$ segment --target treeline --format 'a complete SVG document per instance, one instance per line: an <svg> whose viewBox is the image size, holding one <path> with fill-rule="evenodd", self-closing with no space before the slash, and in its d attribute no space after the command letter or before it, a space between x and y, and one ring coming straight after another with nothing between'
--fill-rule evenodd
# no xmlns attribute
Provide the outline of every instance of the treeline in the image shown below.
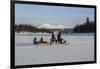
<svg viewBox="0 0 100 69"><path fill-rule="evenodd" d="M19 24L17 25L16 23L15 28L15 32L19 32L17 33L24 32L34 32L32 33L41 32L50 32L46 29L40 29L34 26L25 24Z"/></svg>
<svg viewBox="0 0 100 69"><path fill-rule="evenodd" d="M88 33L95 32L95 23L93 21L89 21L89 18L87 16L86 21L85 23L76 25L73 29L64 30L63 32L69 32L82 33ZM16 24L15 27L15 32L19 32L17 33L24 32L33 32L31 33L42 32L51 33L53 31L49 29L40 29L32 25L24 24Z"/></svg>
<svg viewBox="0 0 100 69"><path fill-rule="evenodd" d="M86 21L86 22L82 24L79 25L79 24L74 27L74 32L79 33L88 33L95 32L95 23L93 21L89 21L89 18L87 16Z"/></svg>

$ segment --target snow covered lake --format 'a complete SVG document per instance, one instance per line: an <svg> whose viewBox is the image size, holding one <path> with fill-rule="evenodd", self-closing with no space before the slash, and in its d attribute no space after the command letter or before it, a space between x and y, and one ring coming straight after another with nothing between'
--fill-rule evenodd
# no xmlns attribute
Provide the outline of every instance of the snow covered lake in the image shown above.
<svg viewBox="0 0 100 69"><path fill-rule="evenodd" d="M44 40L48 41L49 43L51 36L51 34L45 34L41 35L33 34L15 34L15 65L29 65L40 64L55 63L71 62L75 62L90 61L94 61L94 34L92 33L80 33L82 34L76 33L78 34L74 33L72 34L63 34L62 37L64 39L70 43L69 45L52 45L38 46L38 47L35 45L33 45L33 38L36 37L37 37L37 40L39 40L41 36L45 39Z"/></svg>

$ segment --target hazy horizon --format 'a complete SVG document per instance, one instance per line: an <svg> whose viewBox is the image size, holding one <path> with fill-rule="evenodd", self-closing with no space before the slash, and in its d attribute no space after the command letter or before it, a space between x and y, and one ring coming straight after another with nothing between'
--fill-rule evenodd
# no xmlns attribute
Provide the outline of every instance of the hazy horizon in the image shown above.
<svg viewBox="0 0 100 69"><path fill-rule="evenodd" d="M94 8L86 8L74 7L70 7L54 6L41 5L37 5L21 4L15 4L15 24L27 24L36 25L34 26L39 25L45 23L47 23L51 25L63 25L67 28L68 26L68 28L72 27L71 28L78 24L84 23L85 22L87 17L89 17L90 21L94 21Z"/></svg>

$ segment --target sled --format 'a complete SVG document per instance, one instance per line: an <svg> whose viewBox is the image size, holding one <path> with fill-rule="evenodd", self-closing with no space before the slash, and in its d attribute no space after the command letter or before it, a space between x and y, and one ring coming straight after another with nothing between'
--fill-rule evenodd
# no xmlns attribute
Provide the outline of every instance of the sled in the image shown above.
<svg viewBox="0 0 100 69"><path fill-rule="evenodd" d="M40 46L59 46L64 45L62 46L67 46L71 43L68 42L66 43L54 43L50 44L52 43L42 44L44 43L39 44L35 44L33 45Z"/></svg>

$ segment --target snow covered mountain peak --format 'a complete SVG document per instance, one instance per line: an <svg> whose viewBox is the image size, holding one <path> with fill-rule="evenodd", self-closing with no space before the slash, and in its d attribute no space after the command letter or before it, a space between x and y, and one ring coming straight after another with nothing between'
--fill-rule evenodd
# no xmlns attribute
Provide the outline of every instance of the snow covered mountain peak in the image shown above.
<svg viewBox="0 0 100 69"><path fill-rule="evenodd" d="M47 23L42 23L44 24L41 24L37 26L38 28L51 29L62 29L66 28L62 25L51 25Z"/></svg>

